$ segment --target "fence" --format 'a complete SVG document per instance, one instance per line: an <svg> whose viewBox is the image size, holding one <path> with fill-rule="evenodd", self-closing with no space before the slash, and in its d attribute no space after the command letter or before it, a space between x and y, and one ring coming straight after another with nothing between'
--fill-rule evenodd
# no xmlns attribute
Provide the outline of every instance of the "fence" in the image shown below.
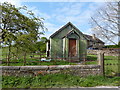
<svg viewBox="0 0 120 90"><path fill-rule="evenodd" d="M119 60L119 56L106 56L105 57L104 52L100 52L98 55L98 62L99 60L98 64L101 65L102 65L101 68L102 71L101 71L104 76L108 76L110 77L113 76L111 77L116 76L120 76L119 66L120 64Z"/></svg>
<svg viewBox="0 0 120 90"><path fill-rule="evenodd" d="M118 60L119 56L104 56L104 54L102 50L101 52L97 53L99 55L95 56L89 56L89 54L87 58L83 57L82 61L81 62L77 60L79 60L79 58L56 58L58 57L54 58L48 58L44 57L46 56L45 52L44 54L42 53L29 55L29 59L24 62L24 60L12 60L9 62L8 62L5 60L2 61L3 65L13 66L17 66L30 65L42 65L42 63L47 63L44 65L65 65L63 64L68 65L66 64L71 65L71 64L74 65L74 64L81 65L79 64L84 65L90 65L88 64L96 65L100 65L101 67L100 66L102 74L102 75L107 76L115 76L120 74L119 68L118 68L120 64L119 59ZM42 58L51 59L53 60L49 62L52 64L48 64L50 63L45 61L41 61L40 59ZM67 60L67 64L65 61L63 60ZM66 63L63 63L64 62Z"/></svg>
<svg viewBox="0 0 120 90"><path fill-rule="evenodd" d="M13 55L8 62L7 58L8 59L7 57L2 59L2 64L6 66L10 66L13 65L11 66L18 65L16 66L21 65L25 65L23 66L28 65L36 65L37 62L37 65L41 65L41 62L45 62L51 60L51 63L52 61L55 65L57 61L58 62L65 61L67 62L76 63L85 62L85 59L87 61L86 57L82 57L81 60L79 57L75 57L61 58L57 57L53 58L46 57L46 54L44 53L33 53L35 54L30 54L26 55L26 57L24 60L24 56L23 56L16 58L17 57ZM43 58L47 59L45 60L40 60ZM85 56L85 54L82 55ZM56 54L55 56L57 56Z"/></svg>
<svg viewBox="0 0 120 90"><path fill-rule="evenodd" d="M97 56L97 59L101 59L98 61L102 61L102 60L104 61L100 63L103 63L103 70L102 68L103 72L103 75L106 76L111 76L109 77L114 76L118 76L119 75L120 77L120 69L119 71L120 65L120 48L116 48L118 49L111 49L97 50L88 50L88 54L91 55Z"/></svg>
<svg viewBox="0 0 120 90"><path fill-rule="evenodd" d="M119 70L120 64L119 60L120 60L119 58L118 60L119 56L104 56L104 69L105 73L104 71L106 77L107 76L120 76L120 71Z"/></svg>
<svg viewBox="0 0 120 90"><path fill-rule="evenodd" d="M2 74L5 75L13 75L17 76L22 75L37 75L41 74L56 73L66 73L74 75L84 76L91 75L104 75L104 70L103 66L104 68L103 60L105 60L101 57L103 57L103 54L100 53L98 56L99 56L99 64L97 65L60 65L44 66L2 66Z"/></svg>
<svg viewBox="0 0 120 90"><path fill-rule="evenodd" d="M119 56L119 54L120 48L115 49L111 48L109 49L97 50L87 50L87 53L90 54L97 55L97 53L102 52L100 51L104 52L105 57L106 56Z"/></svg>
<svg viewBox="0 0 120 90"><path fill-rule="evenodd" d="M25 60L23 55L21 55L18 57L14 56L16 55L11 55L11 56L8 61L7 53L6 55L2 55L5 57L3 57L1 62L4 66L5 65L9 66L13 64L18 64L19 63L21 65L26 65L26 63L31 63L38 62L42 62L40 60L41 58L45 58L46 56L46 54L44 53L34 53L30 54L26 55L26 56Z"/></svg>

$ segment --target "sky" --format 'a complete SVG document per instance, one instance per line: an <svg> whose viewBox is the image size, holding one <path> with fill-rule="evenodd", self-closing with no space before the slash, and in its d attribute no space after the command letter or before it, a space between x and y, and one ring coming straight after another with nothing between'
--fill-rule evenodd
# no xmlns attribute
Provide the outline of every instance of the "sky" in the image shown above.
<svg viewBox="0 0 120 90"><path fill-rule="evenodd" d="M47 31L46 31L44 36L48 38L49 38L49 36L53 34L56 31L69 22L73 23L73 25L75 25L82 33L86 34L91 35L93 34L91 30L91 27L89 23L90 23L90 17L94 15L97 10L104 5L104 2L33 2L35 1L29 2L30 1L25 2L21 0L5 0L13 4L17 7L26 5L30 11L31 9L35 14L35 15L45 19L44 22L43 20L45 27L49 30ZM3 1L1 0L0 0L1 2Z"/></svg>
<svg viewBox="0 0 120 90"><path fill-rule="evenodd" d="M36 14L36 15L45 19L44 22L46 28L47 26L48 30L45 34L46 37L48 37L57 30L64 25L69 22L73 23L77 28L84 33L88 34L92 34L90 28L91 28L89 24L90 18L94 13L98 7L99 7L104 3L99 3L91 2L93 3L87 2L23 2L22 5L25 5Z"/></svg>

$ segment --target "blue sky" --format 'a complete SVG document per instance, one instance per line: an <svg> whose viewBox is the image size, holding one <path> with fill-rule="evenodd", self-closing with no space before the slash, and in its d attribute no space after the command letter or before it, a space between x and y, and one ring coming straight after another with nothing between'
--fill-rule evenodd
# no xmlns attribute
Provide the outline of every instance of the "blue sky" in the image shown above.
<svg viewBox="0 0 120 90"><path fill-rule="evenodd" d="M95 14L94 13L99 7L103 5L103 3L93 2L89 3L91 2L23 2L22 5L26 5L28 8L28 9L32 10L35 14L37 16L41 17L45 19L44 21L45 25L48 29L48 30L45 34L46 37L48 37L57 30L68 22L72 22L77 28L84 33L88 34L92 34L90 24L89 26L89 21L91 16Z"/></svg>
<svg viewBox="0 0 120 90"><path fill-rule="evenodd" d="M32 10L35 14L37 16L41 17L45 19L44 22L46 28L47 26L48 30L49 31L46 31L44 36L48 37L47 38L56 31L64 25L69 22L71 22L78 28L79 28L80 31L86 34L92 35L91 27L89 23L90 17L94 15L97 10L98 9L105 3L103 2L33 2L35 1L29 2L25 2L22 0L5 0L13 4L17 7L25 5L27 6L29 10ZM1 1L3 0L0 0Z"/></svg>

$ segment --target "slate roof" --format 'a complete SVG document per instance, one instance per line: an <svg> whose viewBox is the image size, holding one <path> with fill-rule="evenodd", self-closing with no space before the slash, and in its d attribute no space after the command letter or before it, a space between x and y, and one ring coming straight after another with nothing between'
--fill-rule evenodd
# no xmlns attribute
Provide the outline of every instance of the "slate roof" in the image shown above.
<svg viewBox="0 0 120 90"><path fill-rule="evenodd" d="M97 39L93 39L93 36L92 36L85 34L84 34L88 41L90 41L99 43L103 43L104 45L104 42L96 37L95 38Z"/></svg>

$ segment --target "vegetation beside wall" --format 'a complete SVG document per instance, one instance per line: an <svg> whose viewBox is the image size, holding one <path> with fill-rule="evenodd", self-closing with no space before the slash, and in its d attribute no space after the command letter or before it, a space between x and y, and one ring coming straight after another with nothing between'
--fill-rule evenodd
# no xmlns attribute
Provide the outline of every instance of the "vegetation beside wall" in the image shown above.
<svg viewBox="0 0 120 90"><path fill-rule="evenodd" d="M58 74L52 74L42 75L31 77L33 76L3 76L2 81L2 87L5 88L53 88L57 87L57 88L61 87L65 88L66 86L67 88L74 87L86 87L101 86L118 86L120 85L119 80L120 82L120 77L109 78L101 76L93 76L81 77L68 74L62 74L56 73Z"/></svg>
<svg viewBox="0 0 120 90"><path fill-rule="evenodd" d="M59 60L46 61L40 61L40 59L27 59L26 62L26 66L33 66L46 65L75 65L77 64L66 61L61 60L57 61ZM13 66L23 66L24 64L23 60L18 60L18 62L14 63L11 63L8 65ZM7 63L4 63L1 65L6 66L7 66ZM11 60L14 62L17 60Z"/></svg>
<svg viewBox="0 0 120 90"><path fill-rule="evenodd" d="M113 76L117 74L118 72L119 74L118 67L118 62L119 64L118 59L119 56L105 56L104 58L105 70L105 74L108 75ZM94 64L92 65L98 64L97 57L97 55L88 55L87 57L87 61L84 63L87 65L89 65Z"/></svg>

